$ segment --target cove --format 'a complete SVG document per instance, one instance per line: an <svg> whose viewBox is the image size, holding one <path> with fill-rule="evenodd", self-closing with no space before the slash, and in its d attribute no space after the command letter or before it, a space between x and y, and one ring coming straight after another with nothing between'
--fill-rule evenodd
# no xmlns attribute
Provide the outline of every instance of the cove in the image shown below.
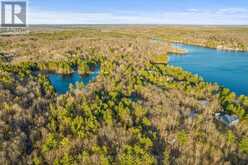
<svg viewBox="0 0 248 165"><path fill-rule="evenodd" d="M248 52L223 51L220 50L207 48L196 46L181 44L173 44L174 47L182 48L187 50L188 52L185 56L180 56L173 54L169 54L169 64L175 66L180 67L194 74L197 74L202 77L207 81L212 83L216 83L229 89L234 92L238 95L244 95L248 96Z"/></svg>
<svg viewBox="0 0 248 165"><path fill-rule="evenodd" d="M95 69L88 75L82 76L77 72L76 71L69 75L64 75L56 73L49 73L47 74L48 78L53 86L56 92L56 93L61 94L65 94L69 89L70 84L71 84L75 85L77 82L81 82L86 85L90 83L92 81L96 79L99 74L100 70L100 66L97 65Z"/></svg>

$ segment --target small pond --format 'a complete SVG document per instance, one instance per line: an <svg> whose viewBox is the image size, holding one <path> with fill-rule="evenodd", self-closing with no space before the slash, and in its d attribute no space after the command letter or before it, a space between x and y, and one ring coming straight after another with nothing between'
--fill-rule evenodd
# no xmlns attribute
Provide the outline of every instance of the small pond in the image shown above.
<svg viewBox="0 0 248 165"><path fill-rule="evenodd" d="M96 66L96 68L88 75L82 76L77 72L76 71L69 75L65 75L54 73L50 73L47 75L56 92L59 94L65 94L69 89L70 84L71 84L75 85L77 82L81 82L85 85L89 84L92 81L96 79L99 74L100 70L100 66Z"/></svg>

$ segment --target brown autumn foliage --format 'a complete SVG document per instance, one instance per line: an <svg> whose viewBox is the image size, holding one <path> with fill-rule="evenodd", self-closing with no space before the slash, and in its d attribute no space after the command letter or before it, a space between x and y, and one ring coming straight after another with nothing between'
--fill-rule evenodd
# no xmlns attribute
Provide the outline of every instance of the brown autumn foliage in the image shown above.
<svg viewBox="0 0 248 165"><path fill-rule="evenodd" d="M25 36L1 37L1 49L4 54L13 54L11 60L3 60L0 65L0 164L244 164L248 163L247 97L238 97L214 84L206 83L200 78L180 69L164 64L151 63L161 55L166 56L170 43L154 42L153 38L159 36L164 32L171 33L170 29L139 27L133 28L116 28L102 29L98 27L60 31L53 30L46 32L35 31ZM45 73L39 72L39 65L46 63L50 64L59 63L54 70L59 69L67 62L74 59L84 61L93 61L99 63L101 70L96 80L85 87L86 90L82 90L80 84L74 86L64 95L56 95L54 90ZM241 121L238 125L229 128L214 120L214 114L225 108L224 104L233 104L235 99L241 99L241 104L233 106L233 114L237 106L244 111ZM192 30L186 28L184 33L189 34ZM184 38L184 35L178 36Z"/></svg>

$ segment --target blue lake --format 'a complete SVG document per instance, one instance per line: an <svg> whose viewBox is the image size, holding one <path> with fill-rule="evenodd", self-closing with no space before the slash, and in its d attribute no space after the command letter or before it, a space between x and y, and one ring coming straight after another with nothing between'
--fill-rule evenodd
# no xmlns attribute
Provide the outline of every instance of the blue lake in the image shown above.
<svg viewBox="0 0 248 165"><path fill-rule="evenodd" d="M73 72L73 73L69 75L65 75L54 73L50 73L46 76L48 76L48 78L55 89L55 91L59 94L65 94L69 89L70 84L71 84L75 85L77 82L81 82L86 85L90 83L92 81L96 79L99 74L100 70L100 68L98 65L94 70L94 71L90 73L91 74L85 76L81 76L78 72Z"/></svg>
<svg viewBox="0 0 248 165"><path fill-rule="evenodd" d="M238 52L224 51L196 46L187 45L181 44L175 44L172 46L185 49L189 52L184 56L177 56L173 54L170 54L169 61L171 65L180 67L194 74L197 74L204 78L207 82L217 83L222 86L228 88L234 92L239 95L248 95L248 52Z"/></svg>

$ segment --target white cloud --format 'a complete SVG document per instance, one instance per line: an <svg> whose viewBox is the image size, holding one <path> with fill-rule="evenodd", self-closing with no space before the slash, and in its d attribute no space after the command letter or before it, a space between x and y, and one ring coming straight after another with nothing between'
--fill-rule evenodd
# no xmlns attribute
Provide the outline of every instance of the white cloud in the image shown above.
<svg viewBox="0 0 248 165"><path fill-rule="evenodd" d="M248 25L248 11L244 10L224 9L220 9L218 10L204 10L196 12L188 11L188 10L180 12L165 12L163 18L167 18L167 22L171 22L175 24L179 23L180 22L188 24L213 24L220 25L224 24L237 25Z"/></svg>
<svg viewBox="0 0 248 165"><path fill-rule="evenodd" d="M215 13L220 14L248 14L248 9L244 8L224 8L226 9L221 9L217 10L217 12Z"/></svg>
<svg viewBox="0 0 248 165"><path fill-rule="evenodd" d="M200 12L198 11L200 10L196 9L192 8L194 9L188 9L185 11L190 12L194 12L192 13Z"/></svg>
<svg viewBox="0 0 248 165"><path fill-rule="evenodd" d="M102 12L96 13L72 12L63 12L34 10L30 9L29 20L29 24L234 24L244 24L248 25L248 9L242 8L229 8L227 9L209 10L189 9L184 11L180 11L148 12L144 13L140 12L139 13L130 11L124 12L112 12L106 13Z"/></svg>

